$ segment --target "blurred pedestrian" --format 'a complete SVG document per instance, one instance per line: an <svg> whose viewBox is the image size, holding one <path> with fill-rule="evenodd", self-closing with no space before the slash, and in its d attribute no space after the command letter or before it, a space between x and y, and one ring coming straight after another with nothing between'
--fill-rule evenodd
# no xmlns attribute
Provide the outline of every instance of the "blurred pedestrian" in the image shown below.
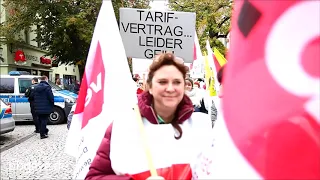
<svg viewBox="0 0 320 180"><path fill-rule="evenodd" d="M43 139L48 137L48 131L46 127L49 116L53 111L54 102L54 98L51 87L48 83L48 79L47 76L43 76L41 77L40 78L40 83L36 86L34 91L31 93L30 97L35 99L34 100L34 107L35 111L38 116L40 127L40 138Z"/></svg>
<svg viewBox="0 0 320 180"><path fill-rule="evenodd" d="M30 104L30 109L32 116L35 127L35 131L33 132L37 133L40 133L40 130L38 117L35 111L34 104L34 98L29 96L31 95L30 94L34 92L35 88L38 84L38 78L35 77L31 80L32 84L32 85L26 89L25 93L25 97L27 97Z"/></svg>

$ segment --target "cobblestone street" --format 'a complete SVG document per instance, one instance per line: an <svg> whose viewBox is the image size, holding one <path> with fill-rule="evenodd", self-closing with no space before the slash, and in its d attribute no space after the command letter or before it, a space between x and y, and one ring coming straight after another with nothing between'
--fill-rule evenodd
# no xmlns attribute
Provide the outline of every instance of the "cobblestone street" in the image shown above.
<svg viewBox="0 0 320 180"><path fill-rule="evenodd" d="M49 132L49 138L40 140L39 134L33 133L34 129L34 125L30 124L31 125L17 125L14 131L0 136L1 148L1 180L8 179L71 179L75 162L73 158L64 153L65 140L68 132L65 124L60 125L48 126Z"/></svg>

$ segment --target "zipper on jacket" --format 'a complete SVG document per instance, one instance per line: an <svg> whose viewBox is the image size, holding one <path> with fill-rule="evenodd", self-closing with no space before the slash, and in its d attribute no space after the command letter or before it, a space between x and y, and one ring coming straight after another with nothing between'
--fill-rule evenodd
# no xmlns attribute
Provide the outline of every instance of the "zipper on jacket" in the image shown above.
<svg viewBox="0 0 320 180"><path fill-rule="evenodd" d="M155 119L156 119L156 120L159 125L158 119L157 121L157 117L152 107L151 108L151 109Z"/></svg>

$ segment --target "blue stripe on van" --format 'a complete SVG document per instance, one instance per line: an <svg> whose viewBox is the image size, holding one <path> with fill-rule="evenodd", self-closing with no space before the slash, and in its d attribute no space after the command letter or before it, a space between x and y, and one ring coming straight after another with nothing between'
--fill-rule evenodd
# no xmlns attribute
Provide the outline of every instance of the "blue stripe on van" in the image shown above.
<svg viewBox="0 0 320 180"><path fill-rule="evenodd" d="M28 99L29 98L24 97L16 96L16 102L19 103L25 103L29 102Z"/></svg>
<svg viewBox="0 0 320 180"><path fill-rule="evenodd" d="M65 101L63 97L59 96L54 96L54 102L64 102Z"/></svg>
<svg viewBox="0 0 320 180"><path fill-rule="evenodd" d="M28 102L28 98L23 96L22 97L19 95L12 96L6 95L0 95L0 98L4 100L6 102L15 103L13 102L20 103L26 103ZM64 98L60 96L54 96L54 102L64 102Z"/></svg>
<svg viewBox="0 0 320 180"><path fill-rule="evenodd" d="M55 92L60 93L67 96L71 96L73 98L77 98L78 96L78 95L70 91L66 90L60 90Z"/></svg>
<svg viewBox="0 0 320 180"><path fill-rule="evenodd" d="M15 102L15 96L9 95L11 96L7 95L0 95L0 97L4 102L8 102L12 103Z"/></svg>

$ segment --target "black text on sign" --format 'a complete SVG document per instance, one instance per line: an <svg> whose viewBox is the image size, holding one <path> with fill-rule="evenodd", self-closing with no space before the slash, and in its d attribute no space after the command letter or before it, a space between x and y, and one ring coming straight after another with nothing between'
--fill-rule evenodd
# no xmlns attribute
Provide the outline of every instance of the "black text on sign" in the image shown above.
<svg viewBox="0 0 320 180"><path fill-rule="evenodd" d="M178 56L187 59L193 58L193 42L195 30L195 14L191 13L171 11L159 11L140 9L121 8L120 11L120 21L119 26L126 51L126 53L129 57L151 59L156 55L163 52L172 52Z"/></svg>

